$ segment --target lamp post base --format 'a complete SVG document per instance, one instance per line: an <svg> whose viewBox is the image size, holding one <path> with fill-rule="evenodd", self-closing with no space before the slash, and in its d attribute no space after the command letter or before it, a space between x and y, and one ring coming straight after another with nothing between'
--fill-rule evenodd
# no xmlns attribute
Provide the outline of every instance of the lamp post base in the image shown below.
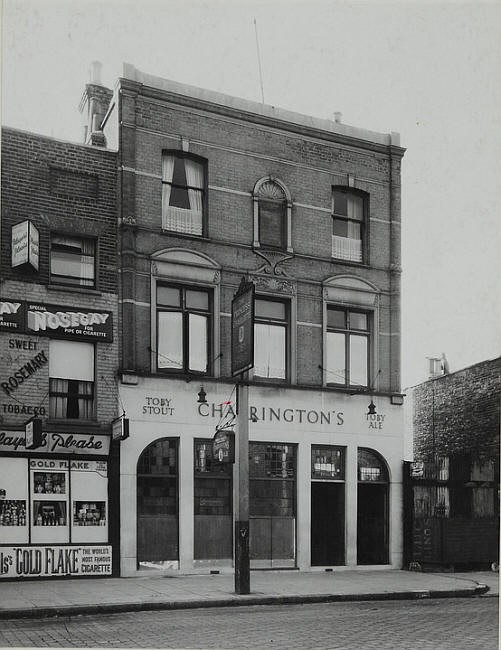
<svg viewBox="0 0 501 650"><path fill-rule="evenodd" d="M250 594L250 569L249 546L249 520L245 521L235 521L235 593L240 594Z"/></svg>

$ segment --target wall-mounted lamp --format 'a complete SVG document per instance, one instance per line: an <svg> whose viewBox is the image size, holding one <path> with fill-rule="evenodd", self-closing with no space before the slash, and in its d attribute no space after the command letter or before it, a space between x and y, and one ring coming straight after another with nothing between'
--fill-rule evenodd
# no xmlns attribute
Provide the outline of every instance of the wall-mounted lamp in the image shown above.
<svg viewBox="0 0 501 650"><path fill-rule="evenodd" d="M197 403L202 404L207 404L206 395L206 393L203 387L202 385L198 394L198 398Z"/></svg>
<svg viewBox="0 0 501 650"><path fill-rule="evenodd" d="M368 415L371 415L376 414L376 407L371 398L371 401L368 407Z"/></svg>

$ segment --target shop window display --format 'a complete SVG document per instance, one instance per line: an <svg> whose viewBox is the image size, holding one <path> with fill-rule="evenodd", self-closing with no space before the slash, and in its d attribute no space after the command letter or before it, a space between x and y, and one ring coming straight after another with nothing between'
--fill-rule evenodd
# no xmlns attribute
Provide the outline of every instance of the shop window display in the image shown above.
<svg viewBox="0 0 501 650"><path fill-rule="evenodd" d="M0 526L26 526L26 500L6 500L4 501L0 501Z"/></svg>
<svg viewBox="0 0 501 650"><path fill-rule="evenodd" d="M77 501L73 503L73 526L106 526L106 506L104 501L100 502L87 502Z"/></svg>

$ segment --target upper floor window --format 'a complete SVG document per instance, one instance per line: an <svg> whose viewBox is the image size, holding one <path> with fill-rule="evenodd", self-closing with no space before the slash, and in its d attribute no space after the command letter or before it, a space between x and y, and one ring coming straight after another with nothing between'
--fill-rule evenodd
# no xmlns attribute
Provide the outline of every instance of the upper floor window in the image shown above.
<svg viewBox="0 0 501 650"><path fill-rule="evenodd" d="M162 159L162 228L168 230L197 235L203 235L203 222L205 201L206 175L206 166L202 161L188 156L183 152L165 152Z"/></svg>
<svg viewBox="0 0 501 650"><path fill-rule="evenodd" d="M292 252L291 235L291 211L292 203L290 194L284 184L276 178L266 177L256 183L253 193L254 207L254 238L253 245L257 248L262 247Z"/></svg>
<svg viewBox="0 0 501 650"><path fill-rule="evenodd" d="M204 289L161 284L157 284L156 302L157 306L157 369L176 371L187 373L209 373L210 359L211 297L210 292Z"/></svg>
<svg viewBox="0 0 501 650"><path fill-rule="evenodd" d="M62 284L74 285L88 287L95 287L95 256L96 244L94 239L56 234L52 234L51 239L50 262L50 277L52 282L56 282Z"/></svg>
<svg viewBox="0 0 501 650"><path fill-rule="evenodd" d="M255 319L254 332L255 336L254 347L254 376L269 379L287 379L288 339L288 313L287 304L281 301L257 298L255 302Z"/></svg>
<svg viewBox="0 0 501 650"><path fill-rule="evenodd" d="M327 306L326 357L327 369L327 383L351 387L369 387L370 329L370 315L366 312L349 309Z"/></svg>
<svg viewBox="0 0 501 650"><path fill-rule="evenodd" d="M90 343L58 340L49 340L49 413L51 418L76 419L92 419L94 415L94 387L95 379L94 356L94 345Z"/></svg>
<svg viewBox="0 0 501 650"><path fill-rule="evenodd" d="M332 238L332 257L355 262L362 262L364 258L364 231L366 202L363 195L355 192L343 189L333 189L332 196L333 229Z"/></svg>

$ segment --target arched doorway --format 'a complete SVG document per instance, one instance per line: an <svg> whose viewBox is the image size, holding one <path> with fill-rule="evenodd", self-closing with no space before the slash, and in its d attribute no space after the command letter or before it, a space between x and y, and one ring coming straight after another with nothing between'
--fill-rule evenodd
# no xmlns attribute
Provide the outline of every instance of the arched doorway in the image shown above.
<svg viewBox="0 0 501 650"><path fill-rule="evenodd" d="M138 565L156 564L163 566L178 562L179 555L178 494L178 439L163 438L155 441L142 451L137 464L137 557Z"/></svg>
<svg viewBox="0 0 501 650"><path fill-rule="evenodd" d="M358 487L357 510L357 564L361 565L388 564L388 532L389 480L387 467L385 462L377 452L364 448L358 448Z"/></svg>

